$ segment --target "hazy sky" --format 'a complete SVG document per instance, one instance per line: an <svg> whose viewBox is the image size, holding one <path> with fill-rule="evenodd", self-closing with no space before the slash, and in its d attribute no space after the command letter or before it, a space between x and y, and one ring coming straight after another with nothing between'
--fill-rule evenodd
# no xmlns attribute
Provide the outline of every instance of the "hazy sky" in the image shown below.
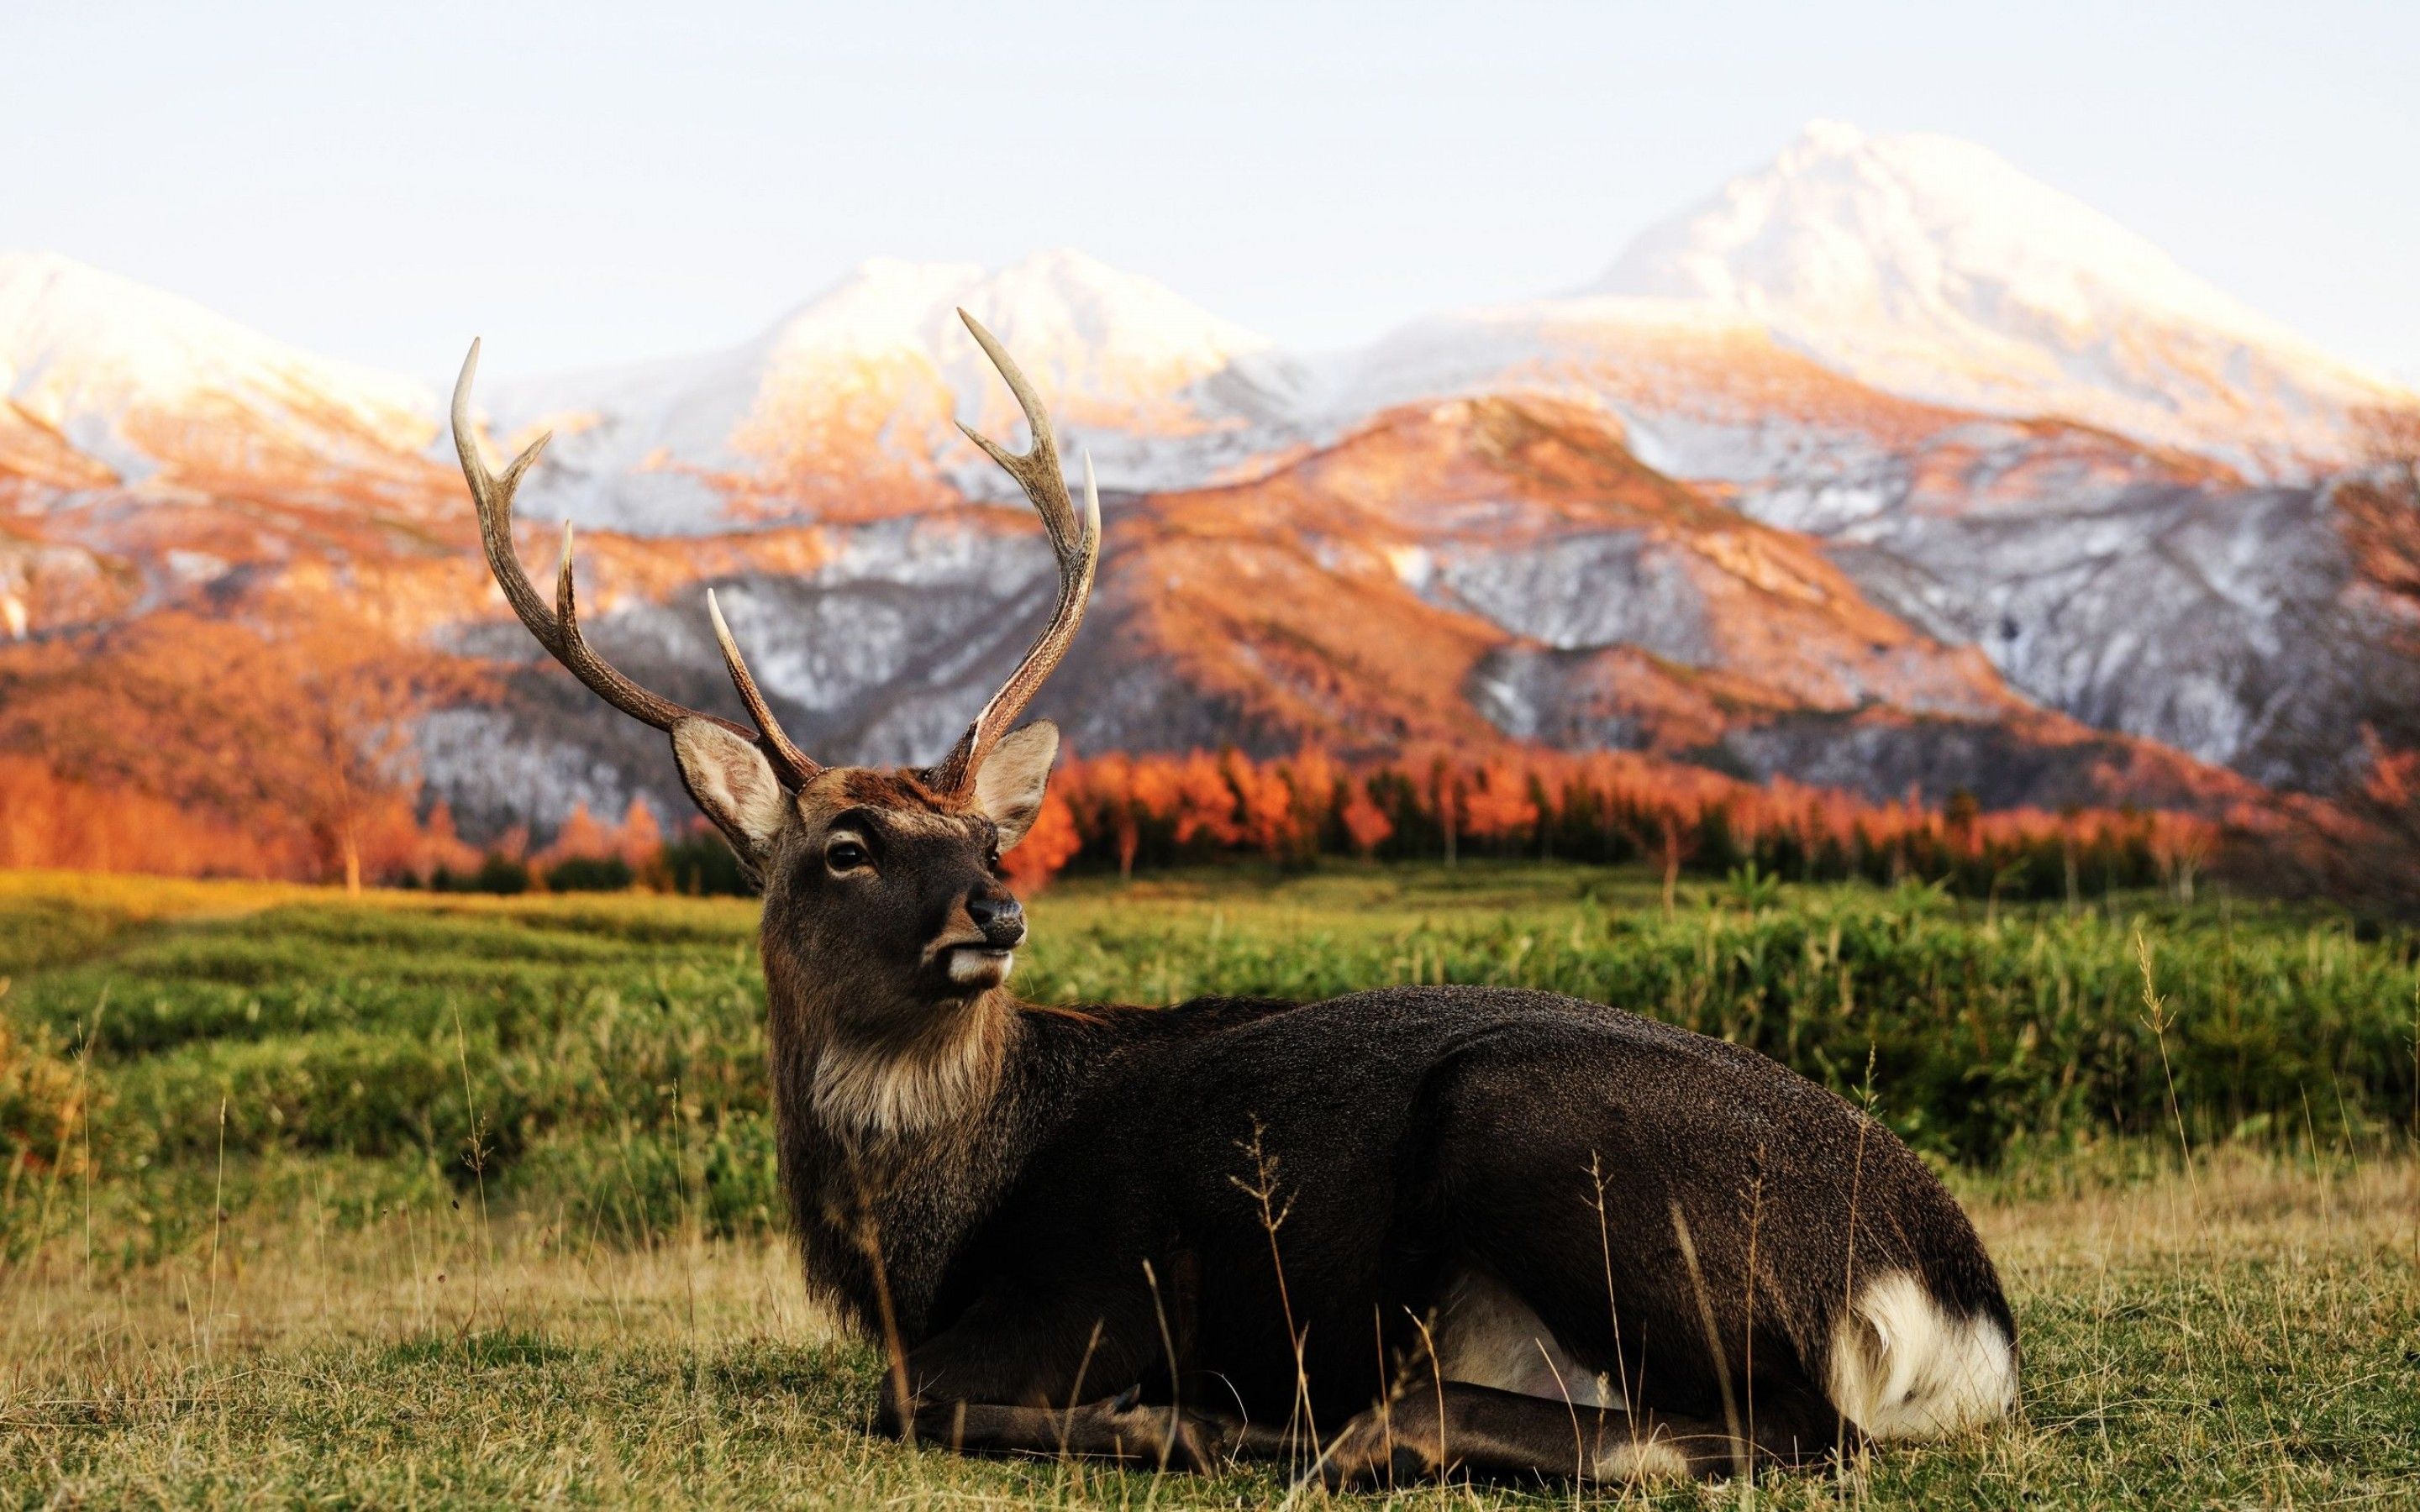
<svg viewBox="0 0 2420 1512"><path fill-rule="evenodd" d="M585 6L121 5L0 0L0 246L48 248L183 294L321 353L440 378L478 332L498 372L528 372L702 349L745 338L869 255L1005 262L1039 247L1073 244L1294 345L1342 346L1429 309L1553 292L1593 277L1633 234L1769 157L1810 116L1968 136L2149 237L2195 271L2342 353L2420 380L2420 5L1109 5Z"/></svg>

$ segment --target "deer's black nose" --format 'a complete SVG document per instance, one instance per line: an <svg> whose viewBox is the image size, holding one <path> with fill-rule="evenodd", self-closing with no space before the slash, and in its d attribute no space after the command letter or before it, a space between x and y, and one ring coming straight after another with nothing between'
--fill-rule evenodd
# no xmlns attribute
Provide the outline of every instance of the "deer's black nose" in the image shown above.
<svg viewBox="0 0 2420 1512"><path fill-rule="evenodd" d="M970 918L984 935L986 944L996 949L1012 949L1021 942L1027 931L1020 902L1004 890L970 896L966 906Z"/></svg>

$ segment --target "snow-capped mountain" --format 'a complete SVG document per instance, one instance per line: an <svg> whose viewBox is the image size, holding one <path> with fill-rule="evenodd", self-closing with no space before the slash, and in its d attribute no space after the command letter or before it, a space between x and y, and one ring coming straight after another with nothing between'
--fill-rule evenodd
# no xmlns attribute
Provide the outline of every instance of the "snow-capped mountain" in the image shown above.
<svg viewBox="0 0 2420 1512"><path fill-rule="evenodd" d="M1106 486L1154 489L1249 477L1297 446L1326 442L1392 405L1510 392L1595 400L1622 417L1641 455L1680 476L1747 484L1860 469L1970 414L2049 415L2216 456L2257 477L2297 482L2343 460L2350 410L2413 396L2332 357L2187 272L2154 246L1976 146L1931 135L1877 136L1818 121L1771 162L1637 240L1596 285L1577 294L1431 316L1355 351L1299 357L1141 277L1062 250L991 273L972 265L871 261L741 348L640 368L494 387L490 411L501 430L557 429L554 465L532 486L531 510L658 532L872 510L997 486L949 420L1014 427L1009 401L954 316L960 305L985 320L1050 390L1070 447L1091 446Z"/></svg>
<svg viewBox="0 0 2420 1512"><path fill-rule="evenodd" d="M2290 474L2337 458L2350 406L2419 401L2336 363L2188 275L2137 238L1965 144L1814 126L1774 162L1637 242L1590 291L1422 318L1357 351L1304 359L1144 278L1062 251L1005 268L869 261L740 347L610 372L517 381L496 349L477 403L499 443L551 427L557 441L524 487L523 514L582 522L583 586L601 646L691 702L721 696L695 595L716 581L772 696L843 756L926 759L1029 636L1048 575L1034 524L1003 480L952 422L1020 444L1015 403L955 317L964 306L999 334L1049 402L1069 461L1089 449L1110 498L1100 606L1049 700L1080 746L1377 748L1515 742L1627 748L1882 792L1967 785L1997 801L2205 801L2222 763L2265 780L2310 777L2302 732L2336 722L2370 669L2333 654L2355 587L2324 486ZM415 734L425 779L495 825L666 790L659 749L542 670L484 577L434 393L299 353L181 301L49 256L0 259L0 636L57 640L174 606L205 614L376 609L382 631L498 669L497 690L432 716Z"/></svg>
<svg viewBox="0 0 2420 1512"><path fill-rule="evenodd" d="M0 252L0 393L11 411L0 424L70 449L85 461L81 470L50 466L44 472L63 483L85 482L98 468L129 484L154 477L203 486L238 480L302 485L408 467L436 434L433 396L417 383L304 354L178 298L50 254Z"/></svg>
<svg viewBox="0 0 2420 1512"><path fill-rule="evenodd" d="M2161 250L2079 201L2040 183L1982 147L1935 134L1868 135L1847 125L1817 121L1769 164L1730 180L1709 200L1640 235L1588 292L1689 301L1759 325L1827 366L1878 388L1950 405L2014 415L2053 414L2217 455L2256 471L2295 474L2342 459L2346 409L2412 396L2335 358L2186 270Z"/></svg>
<svg viewBox="0 0 2420 1512"><path fill-rule="evenodd" d="M1013 443L1022 424L1013 402L955 315L963 307L984 321L1048 395L1066 455L1089 447L1106 487L1156 487L1210 477L1264 453L1289 421L1298 377L1267 338L1213 315L1151 280L1065 250L1039 254L997 272L975 265L870 260L752 342L726 352L629 369L498 387L489 409L499 430L554 429L551 469L530 490L530 509L631 530L679 532L736 523L879 512L955 493L998 491L991 465L955 434L954 417Z"/></svg>

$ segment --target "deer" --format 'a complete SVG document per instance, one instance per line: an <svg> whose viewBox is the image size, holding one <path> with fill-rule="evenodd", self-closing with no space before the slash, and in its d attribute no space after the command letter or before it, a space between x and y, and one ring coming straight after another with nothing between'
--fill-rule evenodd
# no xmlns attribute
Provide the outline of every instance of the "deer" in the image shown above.
<svg viewBox="0 0 2420 1512"><path fill-rule="evenodd" d="M524 575L513 539L513 497L548 437L492 475L467 413L479 349L473 343L452 397L452 429L494 580L532 637L606 704L667 734L680 781L762 891L759 935L779 1173L808 1291L890 1363L869 1430L970 1454L1094 1457L1186 1472L1279 1458L1330 1488L1463 1475L1600 1484L1835 1463L1869 1446L1976 1430L2017 1410L2017 1330L1993 1262L1963 1209L1922 1161L1869 1113L1758 1053L1606 1005L1522 989L1445 985L1383 986L1311 1003L1213 996L1171 1006L1028 1003L1008 987L1029 924L1000 864L1040 813L1061 737L1050 721L1017 722L1077 636L1099 566L1101 503L1089 455L1078 510L1045 404L1000 342L958 312L1023 413L1032 440L1022 454L960 427L1025 493L1057 558L1059 590L1047 625L937 765L886 768L819 764L784 733L708 591L713 635L750 727L640 688L589 647L579 622L568 521L551 606Z"/></svg>

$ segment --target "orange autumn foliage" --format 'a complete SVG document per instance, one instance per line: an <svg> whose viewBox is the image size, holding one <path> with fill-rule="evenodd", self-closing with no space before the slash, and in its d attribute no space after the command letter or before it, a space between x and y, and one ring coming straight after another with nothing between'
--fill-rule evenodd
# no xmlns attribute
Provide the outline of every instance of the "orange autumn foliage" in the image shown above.
<svg viewBox="0 0 2420 1512"><path fill-rule="evenodd" d="M1070 804L1055 794L1047 795L1034 822L1018 844L1002 855L1001 867L1012 886L1024 893L1039 890L1081 850L1084 842Z"/></svg>
<svg viewBox="0 0 2420 1512"><path fill-rule="evenodd" d="M11 649L0 665L0 802L8 864L351 881L451 861L459 849L449 825L417 821L400 762L408 719L435 700L479 686L478 673L458 660L383 638L356 620L302 615L267 625L166 610L97 636Z"/></svg>
<svg viewBox="0 0 2420 1512"><path fill-rule="evenodd" d="M1364 787L1355 785L1338 815L1354 852L1364 856L1370 856L1394 833L1394 825L1384 810L1372 801Z"/></svg>
<svg viewBox="0 0 2420 1512"><path fill-rule="evenodd" d="M1590 861L1642 861L1672 877L1686 868L1720 873L1751 859L1773 872L1800 877L1949 877L1974 891L2064 887L2084 856L2096 887L2165 885L2181 895L2216 846L2220 830L2211 819L2180 813L1981 811L1961 795L1940 807L1907 799L1888 803L1779 780L1760 787L1704 769L1624 752L1523 752L1468 764L1439 756L1407 764L1342 764L1316 749L1269 763L1235 754L1115 755L1062 763L1051 790L1069 803L1082 841L1068 860L1133 867L1250 854L1294 864L1324 853L1455 858L1458 854L1546 855Z"/></svg>
<svg viewBox="0 0 2420 1512"><path fill-rule="evenodd" d="M1477 782L1462 794L1464 832L1480 840L1498 840L1526 832L1538 822L1540 807L1529 797L1525 775L1507 762L1492 762L1481 767Z"/></svg>

